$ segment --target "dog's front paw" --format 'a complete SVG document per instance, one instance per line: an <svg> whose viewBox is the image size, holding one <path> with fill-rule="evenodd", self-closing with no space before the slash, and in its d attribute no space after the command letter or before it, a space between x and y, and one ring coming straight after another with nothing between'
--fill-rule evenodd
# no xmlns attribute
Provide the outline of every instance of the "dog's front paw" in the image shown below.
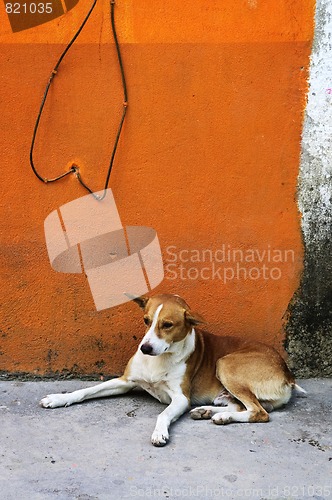
<svg viewBox="0 0 332 500"><path fill-rule="evenodd" d="M151 440L152 444L157 447L162 447L166 445L169 439L169 435L167 431L161 432L163 431L155 430L154 431L151 438Z"/></svg>
<svg viewBox="0 0 332 500"><path fill-rule="evenodd" d="M53 408L67 406L71 405L72 403L71 399L69 394L52 394L47 396L40 401L40 406L41 406L45 408Z"/></svg>
<svg viewBox="0 0 332 500"><path fill-rule="evenodd" d="M210 419L212 414L212 411L207 407L203 407L197 407L190 411L190 415L192 419L198 420L203 419Z"/></svg>

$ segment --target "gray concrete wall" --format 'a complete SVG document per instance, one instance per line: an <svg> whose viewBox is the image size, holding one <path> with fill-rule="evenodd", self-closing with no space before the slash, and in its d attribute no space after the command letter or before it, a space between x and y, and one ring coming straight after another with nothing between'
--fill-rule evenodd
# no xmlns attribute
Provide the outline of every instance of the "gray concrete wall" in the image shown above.
<svg viewBox="0 0 332 500"><path fill-rule="evenodd" d="M298 184L298 198L299 208L302 215L302 228L305 251L304 269L301 284L289 307L289 316L286 328L287 336L286 347L295 370L299 376L332 376L332 370L332 200L332 4L331 0L318 0L316 7L316 27L310 69L309 91L302 140L302 149L300 170Z"/></svg>

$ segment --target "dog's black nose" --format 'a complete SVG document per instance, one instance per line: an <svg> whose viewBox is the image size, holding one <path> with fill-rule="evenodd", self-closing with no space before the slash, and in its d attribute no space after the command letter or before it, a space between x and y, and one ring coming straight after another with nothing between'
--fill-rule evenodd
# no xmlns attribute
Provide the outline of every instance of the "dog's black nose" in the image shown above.
<svg viewBox="0 0 332 500"><path fill-rule="evenodd" d="M153 349L151 345L148 343L146 343L141 346L141 350L143 353L144 354L148 354L148 355L152 353Z"/></svg>

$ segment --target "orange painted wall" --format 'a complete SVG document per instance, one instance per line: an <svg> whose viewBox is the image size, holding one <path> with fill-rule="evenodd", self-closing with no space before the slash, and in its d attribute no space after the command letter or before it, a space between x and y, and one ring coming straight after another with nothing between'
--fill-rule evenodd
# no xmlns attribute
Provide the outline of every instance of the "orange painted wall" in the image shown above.
<svg viewBox="0 0 332 500"><path fill-rule="evenodd" d="M280 348L284 337L284 313L298 285L302 268L302 245L296 195L302 121L304 112L308 64L313 34L314 0L195 0L153 0L133 1L117 0L116 19L128 84L129 108L111 179L111 185L124 225L144 225L156 228L162 248L166 272L165 279L156 290L180 294L204 316L215 333L238 334L267 341ZM45 244L43 224L47 215L61 205L86 194L73 176L46 186L33 176L29 166L29 150L32 132L46 82L56 61L90 6L90 1L80 0L77 6L60 18L31 29L12 34L2 3L0 7L1 23L1 116L0 121L1 161L1 256L0 269L1 301L0 370L38 374L72 371L78 374L119 374L143 333L141 313L132 302L97 313L84 276L56 273L50 266ZM36 146L35 161L42 175L50 177L66 170L74 160L80 165L83 178L96 191L102 189L122 105L121 82L110 30L108 2L99 1L91 18L62 65L49 94ZM169 247L176 247L177 257L181 250L218 250L225 249L272 251L292 250L294 258L276 264L269 262L266 254L262 262L243 265L247 269L264 264L280 269L280 279L234 279L224 283L219 279L176 279L168 266L171 259ZM183 262L186 272L193 264L200 273L205 264Z"/></svg>

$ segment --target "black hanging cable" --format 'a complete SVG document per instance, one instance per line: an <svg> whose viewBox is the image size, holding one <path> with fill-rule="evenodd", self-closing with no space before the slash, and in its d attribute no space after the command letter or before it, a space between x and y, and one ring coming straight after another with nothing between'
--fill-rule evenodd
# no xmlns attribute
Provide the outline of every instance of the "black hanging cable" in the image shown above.
<svg viewBox="0 0 332 500"><path fill-rule="evenodd" d="M30 164L33 171L37 178L43 182L46 183L54 182L72 173L74 173L81 184L86 190L92 194L94 194L93 190L88 187L82 179L78 166L73 164L69 170L51 179L41 176L35 166L33 158L34 147L39 126L42 114L50 87L53 80L58 71L59 66L69 50L81 32L93 11L98 0L94 0L92 5L89 11L78 30L61 55L54 68L53 69L45 90L37 118L33 133L30 151ZM115 44L122 82L123 92L123 110L116 136L104 187L104 192L102 196L93 195L100 200L105 197L112 169L117 148L127 110L128 102L127 88L126 83L121 53L116 31L114 14L115 0L110 0L111 24L113 37Z"/></svg>

